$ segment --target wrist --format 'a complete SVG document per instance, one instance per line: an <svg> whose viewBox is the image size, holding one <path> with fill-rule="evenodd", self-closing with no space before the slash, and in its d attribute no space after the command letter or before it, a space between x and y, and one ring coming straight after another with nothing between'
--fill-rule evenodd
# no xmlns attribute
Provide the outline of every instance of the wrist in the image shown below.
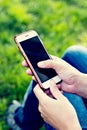
<svg viewBox="0 0 87 130"><path fill-rule="evenodd" d="M76 122L72 123L70 124L72 125L68 124L68 127L64 127L64 128L60 130L82 130L81 125L80 127L79 120L76 124Z"/></svg>
<svg viewBox="0 0 87 130"><path fill-rule="evenodd" d="M64 128L60 130L82 130L81 126L78 119L75 109L72 110L74 111L72 111L70 116L68 117L70 117L67 122L68 123L64 123L66 124L62 127Z"/></svg>
<svg viewBox="0 0 87 130"><path fill-rule="evenodd" d="M56 127L56 130L82 130L81 126L78 120L78 118L74 120L70 119L73 121L67 122L69 123L64 125L64 123L60 128Z"/></svg>
<svg viewBox="0 0 87 130"><path fill-rule="evenodd" d="M81 126L79 125L73 125L75 126L70 126L72 127L65 129L68 130L82 130Z"/></svg>
<svg viewBox="0 0 87 130"><path fill-rule="evenodd" d="M85 98L87 98L87 74L81 73L80 74L78 77L79 78L75 80L77 80L76 83L77 81L76 86L76 94L77 94Z"/></svg>

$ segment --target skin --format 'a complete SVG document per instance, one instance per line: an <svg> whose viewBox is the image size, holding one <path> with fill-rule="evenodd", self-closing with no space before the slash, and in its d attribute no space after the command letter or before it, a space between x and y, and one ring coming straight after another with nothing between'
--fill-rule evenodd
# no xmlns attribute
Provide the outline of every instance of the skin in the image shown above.
<svg viewBox="0 0 87 130"><path fill-rule="evenodd" d="M67 99L68 98L64 97L55 85L51 83L51 85L50 90L52 94L55 97L53 98L52 98L46 95L39 86L39 85L36 86L34 90L34 92L39 102L39 108L38 108L41 114L41 115L45 122L46 122L52 126L57 130L81 130L81 126L80 125L75 111L73 107Z"/></svg>
<svg viewBox="0 0 87 130"><path fill-rule="evenodd" d="M80 72L69 64L63 60L59 58L55 57L51 57L53 58L53 60L49 60L43 61L38 63L38 66L42 68L51 68L55 69L59 76L62 80L62 82L58 85L57 86L51 81L50 89L51 93L52 94L54 98L52 98L47 95L42 90L38 85L34 88L34 92L39 101L39 110L41 114L41 115L45 121L52 125L52 126L58 130L70 130L72 129L77 130L81 130L81 128L75 111L73 107L69 101L61 93L58 89L61 89L62 91L66 91L70 93L76 93L76 94L81 96L87 98L87 75ZM27 70L27 74L32 75L31 71L29 70ZM27 66L27 64L24 60L23 65L24 66L28 67Z"/></svg>

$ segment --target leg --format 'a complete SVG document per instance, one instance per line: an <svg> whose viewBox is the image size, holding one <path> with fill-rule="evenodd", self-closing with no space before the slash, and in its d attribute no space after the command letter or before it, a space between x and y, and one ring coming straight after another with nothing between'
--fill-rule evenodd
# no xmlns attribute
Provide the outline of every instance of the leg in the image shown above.
<svg viewBox="0 0 87 130"><path fill-rule="evenodd" d="M16 122L21 128L21 129L26 130L39 130L42 125L43 125L43 121L38 110L38 101L35 96L33 92L33 89L36 84L37 83L33 81L30 85L25 95L23 103L21 107L20 107L15 111L14 118Z"/></svg>
<svg viewBox="0 0 87 130"><path fill-rule="evenodd" d="M71 46L73 47L69 47L65 52L62 58L70 64L79 70L80 72L87 73L87 66L86 68L87 64L87 48L80 46Z"/></svg>

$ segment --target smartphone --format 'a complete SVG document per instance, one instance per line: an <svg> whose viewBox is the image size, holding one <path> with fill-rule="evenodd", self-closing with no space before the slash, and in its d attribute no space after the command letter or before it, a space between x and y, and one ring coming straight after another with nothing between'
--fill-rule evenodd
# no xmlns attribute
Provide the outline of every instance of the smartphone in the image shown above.
<svg viewBox="0 0 87 130"><path fill-rule="evenodd" d="M39 36L36 31L32 30L31 30L27 32L25 32L23 33L15 36L14 39L18 47L26 61L30 68L40 87L44 88L45 89L51 88L50 87L50 81L52 80L57 84L61 82L61 80L55 70L50 68L48 69L39 68L37 65L38 62L41 61L49 59L51 59L51 58L45 48Z"/></svg>

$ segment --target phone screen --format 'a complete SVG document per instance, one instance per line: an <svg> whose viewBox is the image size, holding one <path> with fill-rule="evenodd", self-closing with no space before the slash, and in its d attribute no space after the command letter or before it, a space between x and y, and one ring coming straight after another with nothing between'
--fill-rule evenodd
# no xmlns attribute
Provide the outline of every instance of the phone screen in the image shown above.
<svg viewBox="0 0 87 130"><path fill-rule="evenodd" d="M23 49L28 58L32 65L35 70L35 71L37 74L42 83L52 78L57 75L56 71L55 70L50 68L51 69L47 69L39 68L37 65L38 62L41 61L45 60L50 59L49 55L48 55L43 46L39 38L37 37L39 36L35 36L35 37L28 39L24 41L20 42L21 46Z"/></svg>

